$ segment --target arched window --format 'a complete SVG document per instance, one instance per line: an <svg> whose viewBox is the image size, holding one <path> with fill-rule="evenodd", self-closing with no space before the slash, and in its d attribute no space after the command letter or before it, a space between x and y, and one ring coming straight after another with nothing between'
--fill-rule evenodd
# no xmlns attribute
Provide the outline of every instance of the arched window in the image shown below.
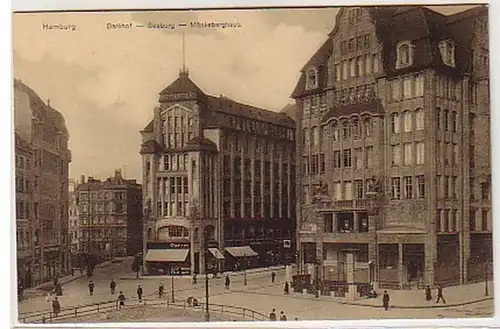
<svg viewBox="0 0 500 329"><path fill-rule="evenodd" d="M400 68L409 66L413 64L413 46L410 42L406 41L402 41L404 42L400 42L397 46L397 57L396 68Z"/></svg>
<svg viewBox="0 0 500 329"><path fill-rule="evenodd" d="M312 89L317 87L318 85L318 79L317 70L314 68L312 68L307 71L306 84L306 88L308 89Z"/></svg>
<svg viewBox="0 0 500 329"><path fill-rule="evenodd" d="M391 114L391 129L392 133L399 133L400 131L401 126L400 122L400 118L398 113L395 113Z"/></svg>
<svg viewBox="0 0 500 329"><path fill-rule="evenodd" d="M368 118L363 121L363 126L364 136L367 137L371 136L372 134L372 120L369 118Z"/></svg>
<svg viewBox="0 0 500 329"><path fill-rule="evenodd" d="M403 114L404 132L411 132L412 130L412 113L409 111L404 111Z"/></svg>
<svg viewBox="0 0 500 329"><path fill-rule="evenodd" d="M353 134L354 138L360 138L361 136L361 126L359 122L359 120L355 119L353 122L352 126Z"/></svg>
<svg viewBox="0 0 500 329"><path fill-rule="evenodd" d="M313 146L319 146L319 140L320 138L319 133L319 129L316 125L315 127L312 127L312 142Z"/></svg>
<svg viewBox="0 0 500 329"><path fill-rule="evenodd" d="M307 128L304 128L303 131L302 138L302 142L304 147L307 147L309 142L309 132Z"/></svg>
<svg viewBox="0 0 500 329"><path fill-rule="evenodd" d="M336 121L331 124L331 128L332 140L335 141L339 141L340 139L339 129Z"/></svg>
<svg viewBox="0 0 500 329"><path fill-rule="evenodd" d="M417 109L415 112L416 130L419 131L424 130L424 113L422 109Z"/></svg>
<svg viewBox="0 0 500 329"><path fill-rule="evenodd" d="M348 122L347 121L343 123L343 139L345 140L351 138L351 128Z"/></svg>
<svg viewBox="0 0 500 329"><path fill-rule="evenodd" d="M449 66L454 67L455 65L455 47L454 43L450 40L444 40L439 43L439 48L443 63Z"/></svg>

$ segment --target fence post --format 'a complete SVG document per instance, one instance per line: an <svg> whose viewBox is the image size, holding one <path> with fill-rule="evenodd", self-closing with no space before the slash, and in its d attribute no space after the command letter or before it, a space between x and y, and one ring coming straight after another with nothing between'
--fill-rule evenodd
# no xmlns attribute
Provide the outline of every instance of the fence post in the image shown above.
<svg viewBox="0 0 500 329"><path fill-rule="evenodd" d="M255 317L255 313L252 309L252 318L254 321Z"/></svg>
<svg viewBox="0 0 500 329"><path fill-rule="evenodd" d="M99 312L99 305L101 304L97 304L97 312Z"/></svg>
<svg viewBox="0 0 500 329"><path fill-rule="evenodd" d="M245 319L245 307L243 310L243 319Z"/></svg>
<svg viewBox="0 0 500 329"><path fill-rule="evenodd" d="M77 314L78 307L75 307L74 314L75 312L75 316L76 318Z"/></svg>

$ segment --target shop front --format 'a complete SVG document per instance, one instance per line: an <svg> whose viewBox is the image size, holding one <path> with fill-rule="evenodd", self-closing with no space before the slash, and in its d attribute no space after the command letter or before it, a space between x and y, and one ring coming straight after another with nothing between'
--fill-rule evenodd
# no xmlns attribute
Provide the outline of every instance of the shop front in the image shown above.
<svg viewBox="0 0 500 329"><path fill-rule="evenodd" d="M190 242L151 242L147 244L147 252L145 258L147 269L147 273L150 275L187 275L191 274L190 257L189 258L190 250Z"/></svg>
<svg viewBox="0 0 500 329"><path fill-rule="evenodd" d="M239 246L235 247L226 247L225 250L228 257L226 257L225 266L226 270L235 270L237 271L250 268L257 267L259 266L259 254L249 246Z"/></svg>

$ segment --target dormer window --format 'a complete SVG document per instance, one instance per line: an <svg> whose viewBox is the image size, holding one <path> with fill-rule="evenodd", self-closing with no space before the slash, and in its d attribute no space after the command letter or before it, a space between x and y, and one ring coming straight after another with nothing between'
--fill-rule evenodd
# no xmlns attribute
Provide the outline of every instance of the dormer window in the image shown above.
<svg viewBox="0 0 500 329"><path fill-rule="evenodd" d="M306 88L309 89L313 89L318 87L318 73L316 68L312 68L307 71L306 82Z"/></svg>
<svg viewBox="0 0 500 329"><path fill-rule="evenodd" d="M397 44L397 56L396 69L407 67L412 65L413 63L414 51L414 46L408 41L404 41Z"/></svg>
<svg viewBox="0 0 500 329"><path fill-rule="evenodd" d="M449 65L447 66L455 67L455 47L454 43L450 40L444 40L439 43L439 48L442 59L444 64Z"/></svg>

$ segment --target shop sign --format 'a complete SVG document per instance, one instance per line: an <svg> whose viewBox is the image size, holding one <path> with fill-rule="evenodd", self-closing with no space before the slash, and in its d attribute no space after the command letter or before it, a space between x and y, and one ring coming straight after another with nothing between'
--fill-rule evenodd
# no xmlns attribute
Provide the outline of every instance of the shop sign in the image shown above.
<svg viewBox="0 0 500 329"><path fill-rule="evenodd" d="M169 242L171 243L167 243L167 249L189 249L189 243L185 243Z"/></svg>

